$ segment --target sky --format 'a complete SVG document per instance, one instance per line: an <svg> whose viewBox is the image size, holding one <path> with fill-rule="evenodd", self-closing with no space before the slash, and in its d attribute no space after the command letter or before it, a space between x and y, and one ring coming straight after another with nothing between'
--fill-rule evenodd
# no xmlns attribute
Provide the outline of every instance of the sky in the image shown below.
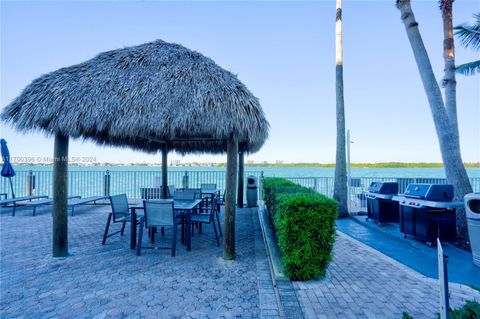
<svg viewBox="0 0 480 319"><path fill-rule="evenodd" d="M335 1L193 1L189 2L109 1L50 2L32 1L1 1L0 108L6 107L33 79L56 69L85 61L104 51L143 43L158 39L181 44L211 58L222 67L238 75L239 79L258 97L271 126L269 139L258 153L249 155L245 160L331 163L335 161ZM392 0L363 1L343 0L344 83L346 122L351 135L351 162L441 162L441 157L430 110L400 15ZM480 162L480 75L469 77L457 75L458 116L463 160L467 162ZM413 0L412 5L438 81L442 79L443 67L442 47L443 37L441 15L436 1ZM20 134L2 123L0 135L8 141L11 155L19 159L52 157L54 140L39 133ZM98 162L160 162L161 154L151 155L126 149L100 147L90 142L75 140L70 142L70 156L92 158ZM454 3L454 25L472 21L472 13L480 11L480 1L458 0ZM189 162L225 162L225 156L172 155L168 158ZM478 59L478 53L462 48L457 42L457 64Z"/></svg>

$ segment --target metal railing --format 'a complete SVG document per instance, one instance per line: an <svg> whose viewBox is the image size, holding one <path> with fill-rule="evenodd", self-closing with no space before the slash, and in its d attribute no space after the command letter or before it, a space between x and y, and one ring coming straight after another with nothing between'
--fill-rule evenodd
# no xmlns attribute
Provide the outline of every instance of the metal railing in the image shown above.
<svg viewBox="0 0 480 319"><path fill-rule="evenodd" d="M390 177L386 178L382 177L362 177L358 178L352 178L349 189L350 193L350 209L354 212L362 210L366 210L366 199L362 194L367 191L370 184L375 181L390 182L398 182L399 186L399 193L403 193L408 184L413 183L440 184L448 182L445 178L418 178ZM284 177L287 179L302 186L310 188L329 197L333 197L334 179L333 177ZM480 177L469 178L474 192L480 192Z"/></svg>
<svg viewBox="0 0 480 319"><path fill-rule="evenodd" d="M159 187L161 184L161 171L106 171L69 170L68 175L68 195L85 197L102 195L106 196L116 194L125 193L130 198L141 198L141 188ZM14 192L16 197L31 195L40 195L53 196L53 170L40 170L36 171L22 170L17 170L16 175L12 179ZM222 193L225 189L226 171L168 171L168 181L169 185L174 185L178 188L200 188L202 183L215 183ZM11 198L11 191L9 182L7 178L1 178L0 183L0 193L7 193ZM258 171L245 171L245 178L252 175L258 178L260 178L262 172Z"/></svg>
<svg viewBox="0 0 480 319"><path fill-rule="evenodd" d="M159 187L161 183L161 171L145 170L141 171L75 170L68 171L69 177L69 187L68 194L85 197L101 195L110 195L124 193L130 198L141 198L141 188ZM16 170L16 176L12 178L15 196L38 195L52 196L53 174L51 170ZM373 181L390 181L399 183L399 193L403 192L409 183L447 183L445 178L413 178L395 177L391 178L373 177L351 178L350 187L350 206L354 211L366 208L366 202L362 194ZM226 171L187 171L169 170L168 175L169 185L174 185L179 188L200 188L202 183L215 183L220 191L224 192ZM312 189L329 197L333 197L334 177L283 177L298 184ZM8 179L2 178L0 182L0 193L7 193L11 197L10 185ZM470 178L474 192L480 192L480 177ZM259 179L264 173L260 171L245 171L245 177L252 175ZM247 185L245 180L244 185Z"/></svg>

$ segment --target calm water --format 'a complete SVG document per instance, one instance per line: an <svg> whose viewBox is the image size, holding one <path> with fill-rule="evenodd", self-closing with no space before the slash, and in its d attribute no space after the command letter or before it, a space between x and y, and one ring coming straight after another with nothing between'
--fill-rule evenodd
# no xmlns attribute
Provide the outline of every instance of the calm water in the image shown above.
<svg viewBox="0 0 480 319"><path fill-rule="evenodd" d="M129 166L105 166L101 167L71 167L69 171L69 195L79 195L84 197L104 194L105 171L110 170L110 194L126 193L130 198L141 198L141 188L158 186L160 182L161 167ZM316 177L312 178L294 179L295 182L307 187L311 187L324 194L331 196L333 189L334 168L300 167L246 167L245 172L246 176L251 175L260 176L260 172L264 171L264 176L293 177ZM377 178L427 178L445 178L443 168L352 168L352 178L362 178L354 188L358 194ZM200 187L201 183L215 183L221 191L225 188L225 168L202 166L204 167L170 167L168 179L169 183L181 188L184 183L184 172L188 171L188 187ZM16 166L17 175L12 179L15 195L20 196L27 195L27 179L28 171L32 171L35 178L35 194L52 195L53 179L52 166ZM480 169L468 169L469 176L476 179L473 185L475 191L480 191ZM0 193L11 193L10 184L6 178L0 178ZM423 182L433 182L428 180Z"/></svg>
<svg viewBox="0 0 480 319"><path fill-rule="evenodd" d="M408 177L441 178L445 178L445 173L443 168L352 168L352 177ZM244 171L263 171L265 176L304 177L334 177L334 168L302 167L246 167ZM101 167L71 167L70 171L104 171L108 170L113 171L161 171L161 167L133 166L103 166ZM224 168L214 167L197 166L195 167L168 167L172 171L224 171ZM52 170L52 166L17 166L16 171L26 171L30 170L37 171L48 171ZM480 168L468 168L467 173L471 178L476 177L480 177Z"/></svg>

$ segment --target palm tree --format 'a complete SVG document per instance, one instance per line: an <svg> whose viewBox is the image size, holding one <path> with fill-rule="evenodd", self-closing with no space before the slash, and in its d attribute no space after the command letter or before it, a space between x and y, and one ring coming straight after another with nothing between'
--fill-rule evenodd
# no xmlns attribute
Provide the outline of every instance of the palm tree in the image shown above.
<svg viewBox="0 0 480 319"><path fill-rule="evenodd" d="M480 51L480 13L476 13L478 14L473 14L475 21L472 25L464 24L454 27L455 34L459 39L462 45L466 48L471 48L476 51ZM464 75L468 76L472 75L476 73L480 73L480 60L479 60L459 65L456 68L456 72Z"/></svg>
<svg viewBox="0 0 480 319"><path fill-rule="evenodd" d="M472 192L472 188L461 157L459 136L456 130L457 124L456 112L456 103L454 95L455 93L455 77L451 78L450 70L445 69L444 85L446 89L446 98L444 102L440 88L436 79L416 20L409 0L396 0L397 7L400 11L402 20L410 43L431 111L440 147L441 156L444 163L445 171L448 182L454 186L455 192L455 199L461 200L465 194ZM465 211L462 209L457 211L457 234L464 244L468 236L468 231L466 225ZM442 17L444 21L445 39L450 38L447 26L449 22L444 20L451 18L451 9L452 1L442 1L440 6L442 10ZM444 41L444 52L446 52L445 65L449 65L454 58L453 36L450 43L445 43L450 41Z"/></svg>
<svg viewBox="0 0 480 319"><path fill-rule="evenodd" d="M342 35L342 0L336 0L336 84L336 119L337 127L336 150L336 164L335 169L334 192L333 196L335 200L339 202L339 213L340 217L348 216L347 191L346 157L345 115L344 106L343 81L343 58Z"/></svg>
<svg viewBox="0 0 480 319"><path fill-rule="evenodd" d="M458 127L456 98L455 55L455 50L453 32L453 22L452 18L453 4L453 0L439 0L439 5L442 15L444 38L443 44L444 70L444 77L442 83L445 95L445 106L453 132L457 136L454 138L459 139L459 132Z"/></svg>

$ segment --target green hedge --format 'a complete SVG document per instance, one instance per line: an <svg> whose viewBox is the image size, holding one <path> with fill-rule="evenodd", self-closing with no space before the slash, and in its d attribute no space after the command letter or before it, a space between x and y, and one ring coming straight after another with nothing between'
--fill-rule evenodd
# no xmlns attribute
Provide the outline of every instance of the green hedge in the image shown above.
<svg viewBox="0 0 480 319"><path fill-rule="evenodd" d="M449 309L449 319L480 319L480 303L473 300L469 300L461 307L457 309ZM403 312L402 319L415 319L407 312ZM438 319L440 318L440 314L438 312L436 318Z"/></svg>
<svg viewBox="0 0 480 319"><path fill-rule="evenodd" d="M467 301L462 307L458 309L454 309L449 311L449 318L454 319L480 319L480 304L479 302L470 300L472 301Z"/></svg>
<svg viewBox="0 0 480 319"><path fill-rule="evenodd" d="M331 261L333 244L335 240L335 221L338 211L338 203L325 196L281 178L265 178L263 182L264 194L264 199L271 216L285 268L286 273L292 280L306 280L324 276L329 262Z"/></svg>

